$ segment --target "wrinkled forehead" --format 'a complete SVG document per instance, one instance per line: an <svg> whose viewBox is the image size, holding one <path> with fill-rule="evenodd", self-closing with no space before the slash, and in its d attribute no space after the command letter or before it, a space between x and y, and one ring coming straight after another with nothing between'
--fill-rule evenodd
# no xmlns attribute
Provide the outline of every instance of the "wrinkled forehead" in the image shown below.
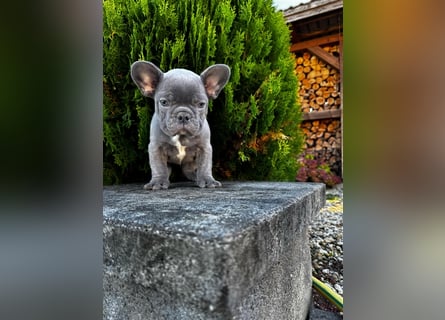
<svg viewBox="0 0 445 320"><path fill-rule="evenodd" d="M173 95L176 99L199 98L203 99L207 98L205 91L204 86L200 77L196 74L190 71L182 69L174 69L164 74L164 76L157 93L164 95Z"/></svg>

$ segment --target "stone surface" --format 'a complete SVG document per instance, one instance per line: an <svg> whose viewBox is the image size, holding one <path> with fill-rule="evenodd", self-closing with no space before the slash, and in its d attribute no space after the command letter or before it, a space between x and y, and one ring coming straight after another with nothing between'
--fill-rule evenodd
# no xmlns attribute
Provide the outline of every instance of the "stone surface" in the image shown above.
<svg viewBox="0 0 445 320"><path fill-rule="evenodd" d="M325 202L324 185L312 183L226 182L221 189L200 189L188 183L172 184L170 189L155 192L142 190L142 185L125 185L105 187L103 192L104 238L104 319L196 319L306 319L311 297L311 261L307 228L313 216L319 212Z"/></svg>
<svg viewBox="0 0 445 320"><path fill-rule="evenodd" d="M310 313L310 316L308 320L340 320L344 318L338 314L331 312L322 310L315 308L313 308Z"/></svg>

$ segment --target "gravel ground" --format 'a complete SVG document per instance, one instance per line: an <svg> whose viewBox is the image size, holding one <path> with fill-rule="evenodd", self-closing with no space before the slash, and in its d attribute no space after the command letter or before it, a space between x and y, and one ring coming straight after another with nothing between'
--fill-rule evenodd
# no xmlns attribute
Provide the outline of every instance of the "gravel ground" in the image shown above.
<svg viewBox="0 0 445 320"><path fill-rule="evenodd" d="M326 204L312 224L309 229L310 242L312 259L313 273L314 276L329 286L340 295L343 296L343 187L341 184L326 190ZM314 305L316 308L341 314L334 306L314 289L313 292Z"/></svg>

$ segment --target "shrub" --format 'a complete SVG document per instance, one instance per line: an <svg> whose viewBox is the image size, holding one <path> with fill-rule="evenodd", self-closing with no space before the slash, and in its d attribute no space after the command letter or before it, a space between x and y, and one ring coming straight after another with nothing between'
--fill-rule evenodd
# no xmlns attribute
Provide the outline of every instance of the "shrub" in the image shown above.
<svg viewBox="0 0 445 320"><path fill-rule="evenodd" d="M325 183L328 187L332 187L342 182L340 177L331 172L330 167L324 162L320 160L315 158L313 154L308 153L303 155L299 161L300 167L297 172L296 180L302 182L320 182Z"/></svg>
<svg viewBox="0 0 445 320"><path fill-rule="evenodd" d="M129 72L131 63L137 60L148 60L158 65L164 72L172 68L187 68L199 74L209 65L215 63L225 63L231 67L231 79L219 97L209 105L210 110L208 118L212 133L214 175L221 179L281 180L293 180L297 167L297 155L301 149L302 139L299 129L301 114L297 101L297 79L294 73L294 57L289 53L290 33L282 15L272 5L271 0L103 0L104 79L104 183L112 183L147 179L149 171L147 152L149 124L154 102L143 97L131 80Z"/></svg>

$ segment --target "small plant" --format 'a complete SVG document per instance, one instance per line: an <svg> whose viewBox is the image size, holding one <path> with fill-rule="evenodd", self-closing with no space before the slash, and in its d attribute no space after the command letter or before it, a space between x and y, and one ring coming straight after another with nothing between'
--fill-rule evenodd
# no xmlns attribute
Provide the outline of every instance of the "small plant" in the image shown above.
<svg viewBox="0 0 445 320"><path fill-rule="evenodd" d="M328 187L332 187L342 182L342 179L338 176L336 174L332 173L328 164L320 160L315 158L313 154L308 153L303 155L299 162L300 167L297 172L296 180L300 182L320 182L325 183Z"/></svg>

